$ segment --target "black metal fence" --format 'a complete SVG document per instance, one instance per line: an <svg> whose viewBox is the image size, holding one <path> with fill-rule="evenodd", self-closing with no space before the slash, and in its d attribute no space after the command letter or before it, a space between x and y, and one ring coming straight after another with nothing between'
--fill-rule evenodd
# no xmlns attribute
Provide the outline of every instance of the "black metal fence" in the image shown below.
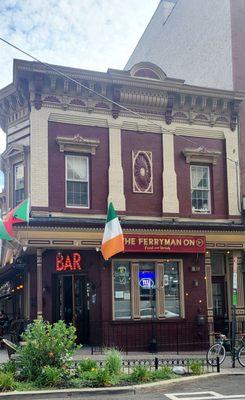
<svg viewBox="0 0 245 400"><path fill-rule="evenodd" d="M169 359L156 357L151 359L123 359L122 364L122 368L125 373L131 373L136 366L141 366L145 367L150 371L154 371L167 366L168 367L173 368L179 366L184 367L185 373L189 374L193 373L193 366L199 365L201 373L205 373L220 372L220 368L219 361L215 365L211 365L208 363L206 358L195 358L173 359ZM106 360L100 360L96 362L100 368L104 368Z"/></svg>

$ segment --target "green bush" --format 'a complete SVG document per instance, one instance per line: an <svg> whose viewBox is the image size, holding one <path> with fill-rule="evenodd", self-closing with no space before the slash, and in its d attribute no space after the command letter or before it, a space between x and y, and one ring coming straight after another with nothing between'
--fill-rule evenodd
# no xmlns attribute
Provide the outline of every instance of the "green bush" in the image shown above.
<svg viewBox="0 0 245 400"><path fill-rule="evenodd" d="M106 361L105 366L106 364L106 369L108 369L109 373L113 375L119 375L122 369L122 359L121 355L119 351L115 349L111 349L106 352Z"/></svg>
<svg viewBox="0 0 245 400"><path fill-rule="evenodd" d="M199 375L204 373L204 368L202 364L202 361L200 360L193 360L189 362L189 368L192 374L195 375Z"/></svg>
<svg viewBox="0 0 245 400"><path fill-rule="evenodd" d="M149 381L151 377L151 373L150 372L146 367L139 365L135 367L134 366L133 372L132 372L130 377L132 381L136 383L141 382L147 382Z"/></svg>
<svg viewBox="0 0 245 400"><path fill-rule="evenodd" d="M10 372L4 372L0 371L0 392L8 391L10 390L14 390L16 387L16 385L14 377L12 373Z"/></svg>
<svg viewBox="0 0 245 400"><path fill-rule="evenodd" d="M104 368L106 369L99 368L90 378L93 385L93 386L98 387L105 387L112 386L112 378L108 370L108 369Z"/></svg>
<svg viewBox="0 0 245 400"><path fill-rule="evenodd" d="M97 363L95 360L89 359L83 359L77 366L78 371L81 372L87 372L96 370L98 368Z"/></svg>
<svg viewBox="0 0 245 400"><path fill-rule="evenodd" d="M172 371L172 370L169 366L165 366L161 368L160 368L152 373L152 378L158 380L170 379L174 377L175 377L175 375Z"/></svg>
<svg viewBox="0 0 245 400"><path fill-rule="evenodd" d="M7 373L9 372L13 374L14 375L16 371L16 365L14 361L12 360L9 361L1 365L0 370L2 372Z"/></svg>
<svg viewBox="0 0 245 400"><path fill-rule="evenodd" d="M26 332L22 335L22 339L25 343L25 345L17 349L18 356L17 361L17 365L20 372L20 378L27 381L35 381L41 374L44 367L48 366L57 368L68 367L71 362L71 357L73 354L76 347L76 339L75 328L72 326L66 326L63 321L59 321L53 325L47 322L41 320L37 320L28 326Z"/></svg>
<svg viewBox="0 0 245 400"><path fill-rule="evenodd" d="M62 381L62 373L61 369L56 368L58 367L45 366L42 370L41 374L39 376L36 381L36 382L40 387L44 386L45 387L54 387L59 385Z"/></svg>

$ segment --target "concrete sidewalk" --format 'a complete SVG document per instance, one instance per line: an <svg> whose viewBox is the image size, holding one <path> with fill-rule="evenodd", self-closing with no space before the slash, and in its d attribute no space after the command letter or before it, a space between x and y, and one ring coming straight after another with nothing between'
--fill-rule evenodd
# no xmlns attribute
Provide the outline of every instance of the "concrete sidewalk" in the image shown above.
<svg viewBox="0 0 245 400"><path fill-rule="evenodd" d="M194 352L193 353L187 352L182 352L178 354L174 352L167 352L163 353L161 352L152 354L148 352L134 352L122 353L122 358L126 360L131 360L135 359L140 360L146 359L147 360L154 360L155 357L167 359L184 359L188 358L201 359L206 359L206 352ZM232 368L232 360L230 355L228 354L224 362L220 367L220 372L223 374L245 374L245 368L241 367L236 359L235 368ZM102 361L106 358L105 354L91 354L91 347L84 347L78 350L77 350L74 356L74 360L78 361L86 358L90 358L98 361ZM0 364L7 362L9 358L6 350L0 349Z"/></svg>

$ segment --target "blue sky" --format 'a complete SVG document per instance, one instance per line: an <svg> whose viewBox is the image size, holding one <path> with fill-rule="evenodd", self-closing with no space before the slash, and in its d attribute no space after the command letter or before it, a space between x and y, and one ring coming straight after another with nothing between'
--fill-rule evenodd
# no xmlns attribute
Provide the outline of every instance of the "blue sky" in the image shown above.
<svg viewBox="0 0 245 400"><path fill-rule="evenodd" d="M109 68L123 68L155 10L160 0L34 0L0 0L0 36L20 47L43 61L50 63L94 70L105 71ZM30 59L22 54L0 42L0 89L12 81L13 58ZM0 154L5 148L5 134L0 130ZM2 176L0 176L0 189L2 185Z"/></svg>

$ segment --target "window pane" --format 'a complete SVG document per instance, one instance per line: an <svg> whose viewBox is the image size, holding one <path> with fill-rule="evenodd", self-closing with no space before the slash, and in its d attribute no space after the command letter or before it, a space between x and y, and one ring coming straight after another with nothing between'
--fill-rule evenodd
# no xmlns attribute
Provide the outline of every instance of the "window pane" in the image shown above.
<svg viewBox="0 0 245 400"><path fill-rule="evenodd" d="M67 205L80 206L88 206L88 184L85 182L67 181Z"/></svg>
<svg viewBox="0 0 245 400"><path fill-rule="evenodd" d="M165 315L167 318L176 317L180 316L180 305L179 292L180 294L179 285L179 267L178 262L164 262L164 277L165 299Z"/></svg>
<svg viewBox="0 0 245 400"><path fill-rule="evenodd" d="M24 188L24 165L22 164L18 164L20 165L15 165L15 190L22 189Z"/></svg>
<svg viewBox="0 0 245 400"><path fill-rule="evenodd" d="M151 262L142 262L139 266L139 275L140 297L140 315L143 317L152 317L156 316L156 300L155 269L155 264Z"/></svg>
<svg viewBox="0 0 245 400"><path fill-rule="evenodd" d="M87 181L88 178L87 173L87 157L75 156L66 156L67 158L67 178L68 180L81 181Z"/></svg>
<svg viewBox="0 0 245 400"><path fill-rule="evenodd" d="M131 301L130 278L130 270L128 262L115 262L114 265L114 314L116 319L131 319Z"/></svg>
<svg viewBox="0 0 245 400"><path fill-rule="evenodd" d="M210 212L211 208L210 207L210 192L209 171L209 167L205 166L195 166L191 165L191 188L192 210L194 212L203 212L205 213Z"/></svg>
<svg viewBox="0 0 245 400"><path fill-rule="evenodd" d="M24 194L24 189L18 189L20 190L16 190L15 193L15 206L19 204L20 202L24 200L25 192Z"/></svg>

